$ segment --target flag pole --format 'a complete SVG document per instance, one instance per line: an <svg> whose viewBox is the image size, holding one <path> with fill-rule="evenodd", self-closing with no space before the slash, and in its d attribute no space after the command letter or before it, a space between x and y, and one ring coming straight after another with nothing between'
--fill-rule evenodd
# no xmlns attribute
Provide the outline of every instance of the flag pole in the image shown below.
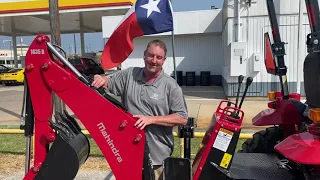
<svg viewBox="0 0 320 180"><path fill-rule="evenodd" d="M174 32L174 23L173 21L173 26L171 35L172 37L172 48L173 64L174 74L174 78L177 82L176 66L175 55L175 47L174 49L175 45ZM172 15L172 19L174 15L173 14L172 0L170 0L171 1Z"/></svg>
<svg viewBox="0 0 320 180"><path fill-rule="evenodd" d="M171 3L170 2L172 12L173 24L172 32L171 34L172 44L172 48L173 64L174 74L174 78L178 83L176 69L175 52L175 46L174 31L174 17L172 3L172 0L169 0ZM181 138L179 138L180 144L180 157L183 158L184 156L184 154L183 149L184 151L183 145L184 147L183 143L183 139Z"/></svg>
<svg viewBox="0 0 320 180"><path fill-rule="evenodd" d="M174 48L175 50L174 46L175 47L174 32L172 29L172 52L173 60L174 74L174 79L177 81L176 67L175 54Z"/></svg>

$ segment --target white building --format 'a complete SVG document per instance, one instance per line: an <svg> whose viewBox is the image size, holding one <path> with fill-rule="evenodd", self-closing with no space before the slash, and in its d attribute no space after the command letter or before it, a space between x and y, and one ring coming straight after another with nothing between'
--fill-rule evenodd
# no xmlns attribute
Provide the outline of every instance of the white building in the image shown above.
<svg viewBox="0 0 320 180"><path fill-rule="evenodd" d="M8 67L14 67L14 54L13 49L0 49L0 64L4 65ZM28 50L28 45L24 44L17 44L17 53L18 67L21 67L21 59L23 60L26 55L26 54Z"/></svg>
<svg viewBox="0 0 320 180"><path fill-rule="evenodd" d="M247 77L251 76L254 80L248 91L248 96L266 96L268 91L273 90L280 90L279 81L278 77L266 73L264 65L264 32L271 32L270 24L265 0L225 0L223 9L217 9L187 12L175 12L174 14L176 71L183 71L183 85L186 85L185 78L187 72L195 72L196 85L200 85L200 75L202 71L210 71L211 77L211 85L222 85L227 96L235 96L237 89L237 77L241 74ZM304 2L302 7L303 13L301 34L303 34L301 44L301 51L298 50L299 4L299 0L274 0L282 41L286 42L286 51L285 62L288 69L287 74L290 92L299 92L304 96L303 81L303 62L306 55L306 45L305 47L306 35L310 32L307 15ZM134 40L135 50L122 65L122 68L127 68L131 66L143 66L142 56L146 45L150 40L156 38L164 41L168 47L168 57L164 66L165 72L171 76L173 72L172 43L171 32L153 36L145 36ZM104 38L109 38L123 16L102 17L103 33ZM240 15L240 24L237 23L238 17L238 11ZM298 52L301 52L301 58L298 58ZM241 64L239 55L241 55L242 59ZM297 85L299 81L301 86Z"/></svg>

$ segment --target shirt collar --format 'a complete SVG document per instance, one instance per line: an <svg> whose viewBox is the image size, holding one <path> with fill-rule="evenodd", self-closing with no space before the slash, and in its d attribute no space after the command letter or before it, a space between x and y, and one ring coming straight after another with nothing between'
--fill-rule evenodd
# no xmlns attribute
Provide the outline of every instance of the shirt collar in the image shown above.
<svg viewBox="0 0 320 180"><path fill-rule="evenodd" d="M158 87L158 83L161 78L162 80L162 78L164 75L164 70L162 69L160 74L159 75L153 83L146 83L144 79L144 68L142 68L138 75L138 76L137 80L149 85L151 85L157 87Z"/></svg>

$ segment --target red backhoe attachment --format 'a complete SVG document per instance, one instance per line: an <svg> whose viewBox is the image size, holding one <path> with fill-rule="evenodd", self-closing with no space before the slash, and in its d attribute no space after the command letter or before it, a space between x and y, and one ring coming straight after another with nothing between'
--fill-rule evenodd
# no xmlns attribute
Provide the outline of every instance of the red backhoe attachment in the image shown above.
<svg viewBox="0 0 320 180"><path fill-rule="evenodd" d="M49 38L44 35L38 35L30 46L26 56L25 69L28 88L34 116L28 119L34 120L34 131L32 122L25 122L29 125L29 136L34 133L34 164L28 171L24 179L26 180L37 179L73 179L76 175L80 167L88 159L90 146L86 136L82 134L81 130L76 120L69 115L66 111L55 114L53 119L53 102L52 93L54 93L71 109L91 135L105 157L112 171L117 179L142 179L145 142L145 136L144 131L137 130L134 126L135 120L132 116L126 109L116 102L105 93L103 89L95 89L90 86L89 78L79 73L56 49L50 42Z"/></svg>

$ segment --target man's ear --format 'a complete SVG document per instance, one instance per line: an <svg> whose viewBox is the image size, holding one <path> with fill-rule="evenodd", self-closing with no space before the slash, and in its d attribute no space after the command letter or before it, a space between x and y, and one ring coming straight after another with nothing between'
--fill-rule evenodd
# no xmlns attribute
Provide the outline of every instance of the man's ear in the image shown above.
<svg viewBox="0 0 320 180"><path fill-rule="evenodd" d="M145 61L146 53L146 49L143 54L143 58Z"/></svg>

